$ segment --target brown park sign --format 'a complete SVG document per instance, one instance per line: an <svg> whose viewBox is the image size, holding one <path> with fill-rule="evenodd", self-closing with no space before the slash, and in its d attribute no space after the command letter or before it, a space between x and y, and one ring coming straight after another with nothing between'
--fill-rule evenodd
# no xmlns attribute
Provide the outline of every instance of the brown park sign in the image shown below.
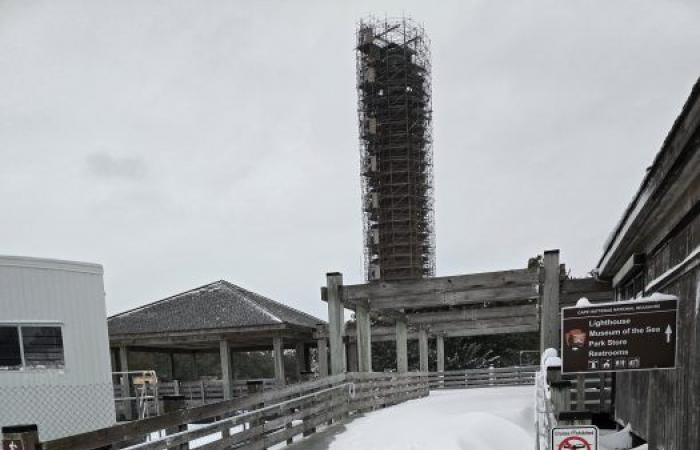
<svg viewBox="0 0 700 450"><path fill-rule="evenodd" d="M562 308L562 373L581 373L665 369L676 368L676 345L678 300L674 298L661 300L637 300Z"/></svg>

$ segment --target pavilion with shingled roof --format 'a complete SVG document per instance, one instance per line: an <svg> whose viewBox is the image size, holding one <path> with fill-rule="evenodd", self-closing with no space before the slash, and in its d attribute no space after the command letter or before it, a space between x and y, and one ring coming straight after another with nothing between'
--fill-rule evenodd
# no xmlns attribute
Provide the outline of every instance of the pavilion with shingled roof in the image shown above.
<svg viewBox="0 0 700 450"><path fill-rule="evenodd" d="M170 365L174 364L173 355L184 353L219 353L224 399L232 398L233 369L232 353L273 350L275 379L281 383L285 382L283 355L285 349L296 349L297 369L298 373L310 371L309 347L317 345L313 333L319 325L326 324L322 320L224 280L221 280L109 317L108 322L109 335L113 366L123 373L129 370L128 352L147 352L169 355Z"/></svg>

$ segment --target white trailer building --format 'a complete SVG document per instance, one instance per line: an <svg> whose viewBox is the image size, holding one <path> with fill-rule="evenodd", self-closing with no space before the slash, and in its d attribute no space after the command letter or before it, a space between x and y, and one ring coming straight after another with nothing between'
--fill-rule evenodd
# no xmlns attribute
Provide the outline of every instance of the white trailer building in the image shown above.
<svg viewBox="0 0 700 450"><path fill-rule="evenodd" d="M109 353L102 266L95 264L32 258L0 256L0 426L24 424L37 424L41 440L49 440L113 425L115 421L115 413Z"/></svg>

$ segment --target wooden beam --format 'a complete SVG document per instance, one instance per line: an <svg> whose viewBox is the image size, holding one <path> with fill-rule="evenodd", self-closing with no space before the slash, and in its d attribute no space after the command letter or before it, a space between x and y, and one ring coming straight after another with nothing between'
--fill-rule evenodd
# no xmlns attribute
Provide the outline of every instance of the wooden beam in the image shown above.
<svg viewBox="0 0 700 450"><path fill-rule="evenodd" d="M436 334L444 332L465 330L466 331L474 331L479 330L485 332L482 334L489 334L491 331L503 328L510 328L516 326L528 326L536 330L538 329L538 322L536 316L526 316L522 317L518 317L462 322L446 322L434 323L426 327L431 333Z"/></svg>
<svg viewBox="0 0 700 450"><path fill-rule="evenodd" d="M405 314L409 324L428 324L436 322L467 321L473 321L486 319L515 317L532 316L533 318L537 316L537 304L533 304L510 306L494 306L486 308L457 308L446 311L430 312L418 312Z"/></svg>
<svg viewBox="0 0 700 450"><path fill-rule="evenodd" d="M463 337L484 336L506 334L512 334L538 332L540 327L532 323L528 325L513 325L494 328L459 328L447 329L440 331L445 337ZM372 342L390 342L396 339L396 335L381 335L372 337ZM414 332L407 332L407 340L417 340L420 334L415 330ZM436 332L432 330L430 332Z"/></svg>
<svg viewBox="0 0 700 450"><path fill-rule="evenodd" d="M228 343L224 338L219 342L220 354L220 359L222 378L222 387L224 400L230 400L232 397L232 392L233 372L231 362L230 348Z"/></svg>
<svg viewBox="0 0 700 450"><path fill-rule="evenodd" d="M369 299L374 301L380 298L392 298L409 296L432 295L438 292L448 292L490 288L502 288L508 286L522 286L533 285L537 283L537 272L529 269L519 269L514 270L429 278L417 280L390 282L382 282L343 286L343 300L358 300Z"/></svg>
<svg viewBox="0 0 700 450"><path fill-rule="evenodd" d="M284 350L283 345L283 337L274 337L273 340L274 373L276 380L282 384L286 384L286 379L285 375L283 354Z"/></svg>
<svg viewBox="0 0 700 450"><path fill-rule="evenodd" d="M343 354L343 338L344 310L340 292L343 282L342 274L338 273L329 273L327 276L327 284L326 291L328 306L330 355L331 375L343 374L345 365Z"/></svg>
<svg viewBox="0 0 700 450"><path fill-rule="evenodd" d="M536 284L508 287L495 287L477 288L461 291L437 292L430 294L419 294L408 296L370 298L370 305L372 309L377 311L401 309L409 309L465 305L487 303L503 303L536 299L538 294Z"/></svg>
<svg viewBox="0 0 700 450"><path fill-rule="evenodd" d="M532 327L536 330L538 326L537 316L533 314L515 317L509 317L489 319L471 320L456 322L449 321L445 322L435 322L418 326L410 326L410 332L416 332L422 326L434 334L444 331L451 330L484 330L486 335L491 330L500 328L527 325ZM372 334L372 339L375 340L383 336L393 336L395 333L395 327L389 326L376 326L371 328ZM357 329L348 327L346 333L348 337L357 337Z"/></svg>
<svg viewBox="0 0 700 450"><path fill-rule="evenodd" d="M445 337L468 337L488 335L511 334L536 332L540 329L536 326L526 325L520 325L518 326L504 327L493 329L475 329L453 330L448 330L443 332Z"/></svg>
<svg viewBox="0 0 700 450"><path fill-rule="evenodd" d="M560 273L559 250L544 251L543 271L544 270L544 283L542 295L541 316L541 322L540 331L541 335L540 342L541 352L548 348L560 349L559 332L560 324L558 320L560 300Z"/></svg>
<svg viewBox="0 0 700 450"><path fill-rule="evenodd" d="M371 327L369 309L364 305L358 305L356 312L357 349L358 353L358 370L361 372L372 372L371 339Z"/></svg>
<svg viewBox="0 0 700 450"><path fill-rule="evenodd" d="M419 368L420 372L428 372L428 335L426 327L421 327L418 332L419 340Z"/></svg>
<svg viewBox="0 0 700 450"><path fill-rule="evenodd" d="M407 340L408 339L407 332L407 326L406 321L400 320L395 323L396 341L396 350L397 368L397 372L402 373L408 372L408 363Z"/></svg>
<svg viewBox="0 0 700 450"><path fill-rule="evenodd" d="M574 305L580 298L585 297L592 302L610 301L614 301L614 292L611 283L608 281L599 280L592 278L584 278L580 279L565 279L561 281L560 296L560 307Z"/></svg>

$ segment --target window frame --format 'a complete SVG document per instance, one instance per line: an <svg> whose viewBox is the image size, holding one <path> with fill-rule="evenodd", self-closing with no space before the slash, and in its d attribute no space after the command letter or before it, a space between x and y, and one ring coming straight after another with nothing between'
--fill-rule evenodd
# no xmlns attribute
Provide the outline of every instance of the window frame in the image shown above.
<svg viewBox="0 0 700 450"><path fill-rule="evenodd" d="M21 365L17 368L0 368L0 374L5 373L30 372L62 372L66 370L65 346L64 331L64 324L59 322L36 322L0 322L0 327L12 327L16 329L18 334L18 339L21 361ZM51 327L60 329L61 343L61 350L63 358L63 367L42 367L28 366L26 361L23 335L22 330L23 327L29 328L44 327Z"/></svg>

